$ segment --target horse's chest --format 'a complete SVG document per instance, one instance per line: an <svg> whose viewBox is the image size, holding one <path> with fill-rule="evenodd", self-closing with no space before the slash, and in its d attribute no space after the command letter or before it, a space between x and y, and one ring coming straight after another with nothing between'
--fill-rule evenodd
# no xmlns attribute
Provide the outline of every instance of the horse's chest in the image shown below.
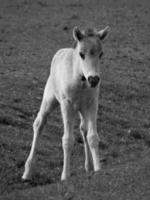
<svg viewBox="0 0 150 200"><path fill-rule="evenodd" d="M70 100L75 110L79 110L78 111L82 109L83 108L89 108L90 106L93 102L93 94L90 90L83 88L79 88L73 91L72 92L69 97Z"/></svg>

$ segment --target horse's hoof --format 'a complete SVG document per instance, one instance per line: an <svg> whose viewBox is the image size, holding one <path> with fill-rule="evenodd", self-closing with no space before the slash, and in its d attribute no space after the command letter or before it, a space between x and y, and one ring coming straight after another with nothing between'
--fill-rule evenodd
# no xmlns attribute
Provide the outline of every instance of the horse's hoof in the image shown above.
<svg viewBox="0 0 150 200"><path fill-rule="evenodd" d="M31 180L31 176L24 173L21 178L23 182Z"/></svg>

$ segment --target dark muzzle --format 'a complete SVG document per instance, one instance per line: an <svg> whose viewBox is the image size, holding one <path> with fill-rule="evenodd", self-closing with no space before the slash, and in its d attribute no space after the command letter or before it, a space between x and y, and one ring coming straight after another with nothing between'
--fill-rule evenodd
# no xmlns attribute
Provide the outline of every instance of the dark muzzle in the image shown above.
<svg viewBox="0 0 150 200"><path fill-rule="evenodd" d="M96 87L98 84L100 80L99 76L89 76L88 79L88 81L91 87Z"/></svg>

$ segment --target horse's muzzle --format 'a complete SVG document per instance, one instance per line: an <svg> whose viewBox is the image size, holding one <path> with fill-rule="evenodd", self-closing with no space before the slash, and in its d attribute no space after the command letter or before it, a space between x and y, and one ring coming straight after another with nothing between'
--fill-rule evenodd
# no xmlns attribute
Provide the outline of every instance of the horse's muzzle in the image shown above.
<svg viewBox="0 0 150 200"><path fill-rule="evenodd" d="M88 79L88 81L91 87L93 87L93 88L97 86L100 80L99 76L89 76Z"/></svg>

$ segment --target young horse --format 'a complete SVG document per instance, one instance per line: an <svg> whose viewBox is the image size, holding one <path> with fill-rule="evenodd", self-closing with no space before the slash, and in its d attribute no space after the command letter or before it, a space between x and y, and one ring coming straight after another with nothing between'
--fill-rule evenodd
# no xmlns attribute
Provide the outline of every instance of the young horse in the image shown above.
<svg viewBox="0 0 150 200"><path fill-rule="evenodd" d="M31 178L31 175L34 163L35 157L35 150L38 138L41 133L47 117L48 113L52 111L59 103L61 108L62 115L64 126L64 134L62 138L62 142L64 157L63 169L61 177L61 180L65 180L70 174L70 158L74 142L73 128L74 126L74 117L77 112L81 120L80 129L83 139L84 143L85 155L85 166L86 172L94 168L94 172L100 170L100 163L98 145L99 141L99 137L97 133L96 119L97 119L98 102L100 79L100 60L103 54L102 43L101 41L105 38L108 33L109 27L107 27L99 32L93 29L88 29L84 31L80 31L76 26L73 31L73 36L76 42L76 48L67 48L59 50L55 55L52 61L51 66L51 70L50 75L46 84L42 102L39 112L34 122L33 127L34 132L32 146L31 150L25 165L25 169L24 173L22 177L25 180Z"/></svg>

